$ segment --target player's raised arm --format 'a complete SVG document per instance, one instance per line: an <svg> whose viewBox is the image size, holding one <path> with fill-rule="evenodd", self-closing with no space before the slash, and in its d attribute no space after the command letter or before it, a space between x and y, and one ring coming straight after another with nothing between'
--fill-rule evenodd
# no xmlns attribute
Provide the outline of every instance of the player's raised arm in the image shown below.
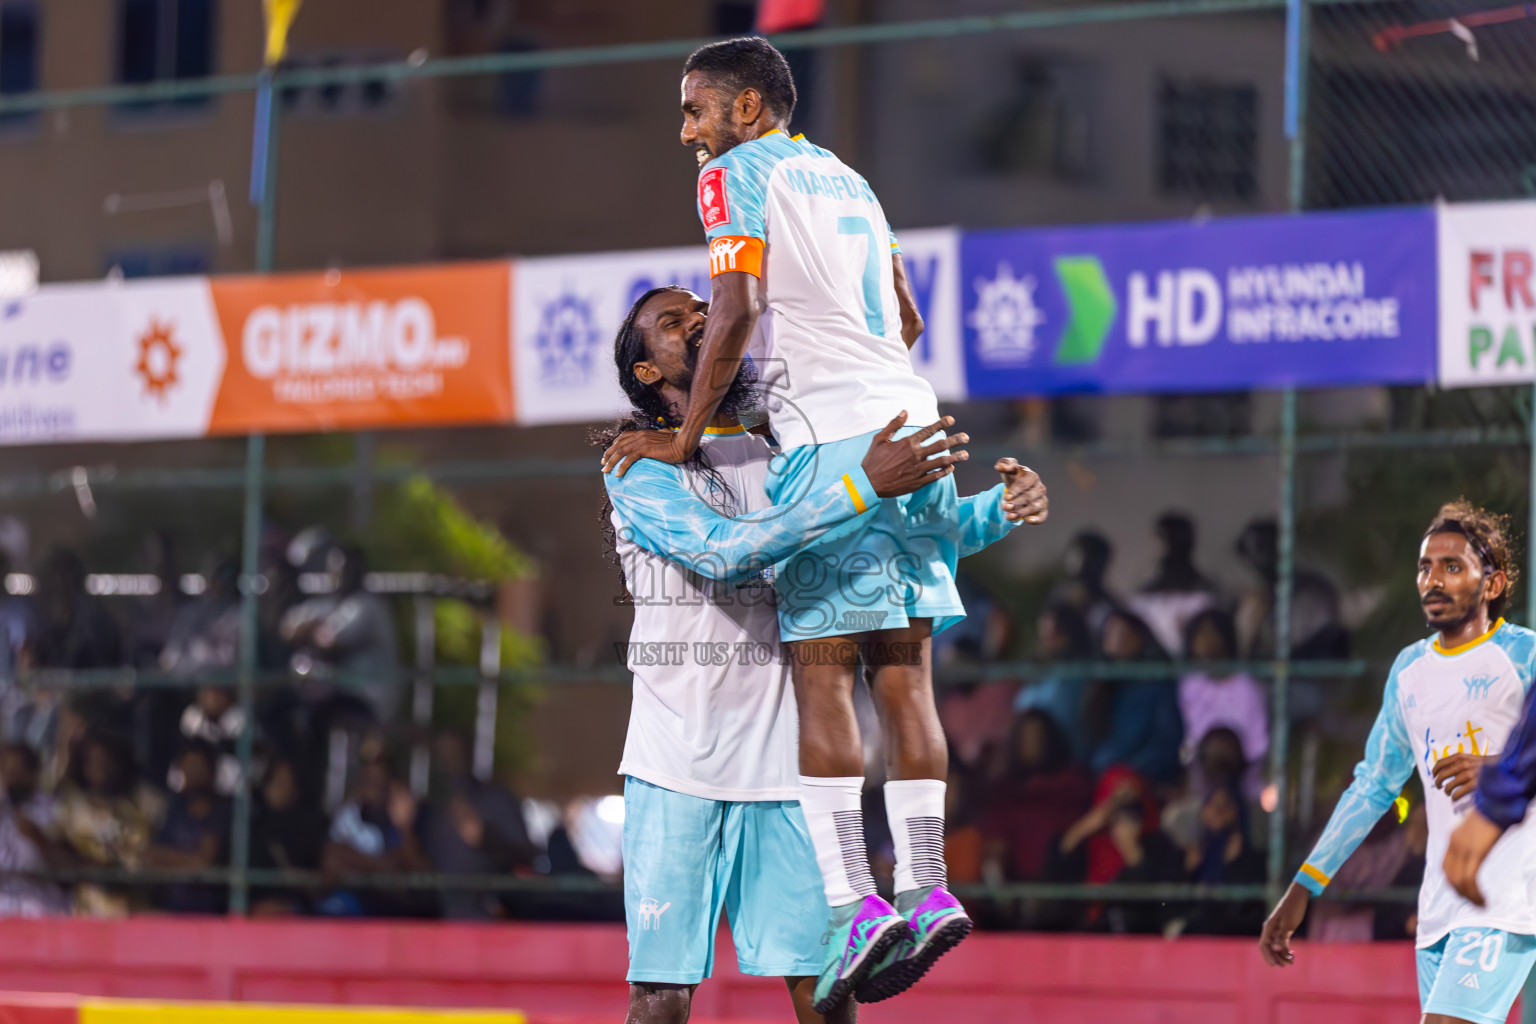
<svg viewBox="0 0 1536 1024"><path fill-rule="evenodd" d="M918 306L905 269L903 258L899 250L893 248L892 257L893 275L901 322L901 337L909 351L921 336L925 328L925 323Z"/></svg>
<svg viewBox="0 0 1536 1024"><path fill-rule="evenodd" d="M1402 652L1393 666L1383 697L1383 706L1367 740L1364 757L1355 768L1354 780L1340 799L1323 832L1286 893L1266 920L1260 940L1261 956L1272 966L1286 966L1295 959L1289 942L1303 920L1311 895L1320 895L1333 876L1392 805L1414 768L1414 755L1398 699L1398 673L1412 660L1416 647Z"/></svg>
<svg viewBox="0 0 1536 1024"><path fill-rule="evenodd" d="M987 491L959 499L960 526L959 537L960 557L969 557L1009 534L1021 523L1040 524L1048 517L1048 500L1046 488L1037 473L1010 457L998 460L993 467L1003 478L1002 482Z"/></svg>

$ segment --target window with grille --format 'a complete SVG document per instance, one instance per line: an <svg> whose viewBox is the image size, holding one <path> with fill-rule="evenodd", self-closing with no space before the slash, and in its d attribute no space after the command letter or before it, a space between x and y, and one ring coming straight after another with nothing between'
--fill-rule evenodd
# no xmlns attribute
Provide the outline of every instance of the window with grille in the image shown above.
<svg viewBox="0 0 1536 1024"><path fill-rule="evenodd" d="M1206 200L1252 200L1257 194L1258 90L1253 84L1225 84L1202 79L1161 78L1156 90L1157 169L1159 187L1164 193Z"/></svg>

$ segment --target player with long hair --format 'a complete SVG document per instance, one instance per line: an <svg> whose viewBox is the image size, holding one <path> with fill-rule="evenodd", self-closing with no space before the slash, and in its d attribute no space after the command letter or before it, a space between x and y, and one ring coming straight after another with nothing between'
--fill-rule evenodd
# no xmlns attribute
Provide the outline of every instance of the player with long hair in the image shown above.
<svg viewBox="0 0 1536 1024"><path fill-rule="evenodd" d="M1470 811L1479 774L1509 744L1536 671L1536 634L1501 619L1515 573L1503 520L1461 500L1445 505L1426 530L1419 549L1417 587L1427 623L1436 633L1403 649L1390 671L1380 711L1351 784L1298 875L1264 925L1259 947L1266 963L1284 967L1295 960L1290 941L1308 906L1396 799L1416 766L1424 785L1429 833L1426 872L1420 891L1416 937L1418 978L1424 1024L1502 1024L1536 959L1536 831L1516 825L1483 867L1489 898L1484 906L1468 900L1452 887L1441 867L1455 822Z"/></svg>
<svg viewBox="0 0 1536 1024"><path fill-rule="evenodd" d="M790 504L771 505L765 488L774 452L766 438L747 431L735 417L752 402L751 374L737 374L694 457L680 466L647 460L623 477L604 476L609 505L605 510L635 616L626 661L634 677L634 701L620 771L626 777L624 847L626 913L630 946L631 1022L676 1024L687 1019L693 989L711 972L715 931L722 908L728 916L743 972L787 979L799 1022L854 1019L851 999L813 1009L825 928L822 880L798 797L795 698L781 649L772 583L773 565L830 529L873 515L881 507L953 470L965 434L929 441L950 419L898 440L899 415L869 443L863 461L831 485ZM641 295L615 340L615 367L634 408L618 432L670 432L686 417L700 342L710 316L702 299L680 288L662 288ZM1009 458L996 463L1005 483L962 502L966 553L1002 538L1024 520L1043 521L1046 496L1037 476Z"/></svg>

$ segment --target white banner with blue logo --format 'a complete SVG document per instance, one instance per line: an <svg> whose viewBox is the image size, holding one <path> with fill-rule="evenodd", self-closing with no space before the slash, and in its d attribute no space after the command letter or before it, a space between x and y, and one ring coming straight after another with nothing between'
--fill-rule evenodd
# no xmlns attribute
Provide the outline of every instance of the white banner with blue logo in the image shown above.
<svg viewBox="0 0 1536 1024"><path fill-rule="evenodd" d="M707 298L709 285L706 249L693 247L522 259L514 265L512 311L516 418L519 423L598 422L617 418L630 408L617 380L613 359L613 340L633 301L652 287L677 283Z"/></svg>
<svg viewBox="0 0 1536 1024"><path fill-rule="evenodd" d="M207 430L225 364L225 348L206 277L130 282L51 285L30 296L0 302L0 445L79 441L123 441L202 436Z"/></svg>
<svg viewBox="0 0 1536 1024"><path fill-rule="evenodd" d="M514 265L512 296L513 354L516 421L521 424L604 421L624 414L630 407L616 379L612 342L633 301L653 287L678 283L707 299L710 293L707 249L691 247L519 259ZM965 398L964 362L961 348L959 304L959 230L943 228L898 232L909 279L928 328L911 353L915 368L932 383L941 401Z"/></svg>

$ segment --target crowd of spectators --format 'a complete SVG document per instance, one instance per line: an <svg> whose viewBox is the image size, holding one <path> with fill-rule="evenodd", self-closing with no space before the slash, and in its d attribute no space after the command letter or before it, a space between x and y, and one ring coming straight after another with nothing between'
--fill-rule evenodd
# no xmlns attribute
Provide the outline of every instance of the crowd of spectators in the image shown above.
<svg viewBox="0 0 1536 1024"><path fill-rule="evenodd" d="M380 889L357 883L367 875L424 872L488 877L549 870L549 856L531 839L521 800L505 786L472 773L469 743L455 731L411 732L397 716L402 690L393 613L385 599L365 588L363 556L312 528L265 544L258 622L260 669L286 674L288 683L259 687L253 717L236 700L242 612L235 562L211 565L191 595L174 572L168 542L152 537L145 554L158 585L108 599L91 587L79 556L61 548L45 554L27 586L0 589L0 916L119 916L142 911L219 915L229 908L229 887L216 872L229 864L234 804L242 779L241 744L251 747L249 867L259 872L249 893L252 914L393 915L488 919L528 910L484 889ZM19 686L27 670L118 670L139 669L139 686ZM429 787L417 794L398 771L414 744L429 752ZM585 870L563 851L558 821L553 842L557 870ZM0 560L0 580L16 578Z"/></svg>
<svg viewBox="0 0 1536 1024"><path fill-rule="evenodd" d="M380 889L359 882L368 875L429 872L478 877L585 870L561 821L543 830L514 792L471 771L471 745L458 733L403 736L395 716L403 694L394 617L386 601L366 588L362 555L314 529L266 545L256 628L261 669L286 672L287 684L263 687L250 717L231 686L241 647L240 581L232 560L209 566L199 594L177 587L167 543L156 537L145 556L164 584L152 593L107 601L89 591L80 559L60 549L42 558L31 593L0 598L0 915L225 912L230 890L211 870L227 867L244 744L251 745L250 908L257 915L414 916L485 919L539 912L571 917L579 907L477 885ZM1252 585L1227 593L1198 568L1195 524L1184 514L1167 513L1154 524L1161 553L1154 573L1135 593L1119 594L1107 583L1114 550L1106 537L1088 530L1072 539L1063 574L1037 617L1030 654L1040 671L1024 682L944 688L939 705L951 746L947 848L952 881L978 882L1258 884L1265 880L1265 850L1253 826L1274 795L1267 784L1270 735L1267 687L1238 664L1272 657L1276 532L1272 523L1253 522L1235 542ZM1209 934L1256 934L1263 908L1253 902L1101 899L1002 899L977 906L983 924L1005 927ZM1294 591L1290 645L1298 658L1337 658L1349 653L1336 590L1323 575L1302 571ZM127 665L158 677L161 685L63 690L10 686L18 669L115 669ZM1384 830L1350 866L1360 886L1399 883L1413 871L1412 831ZM982 662L999 658L1007 618L983 598L965 630L946 640ZM1321 934L1401 933L1412 921L1351 917L1346 908L1319 915ZM430 749L430 786L416 793L398 770L411 744ZM90 875L91 868L185 873L183 880ZM873 807L866 819L878 830L885 815ZM878 861L888 841L869 836Z"/></svg>

